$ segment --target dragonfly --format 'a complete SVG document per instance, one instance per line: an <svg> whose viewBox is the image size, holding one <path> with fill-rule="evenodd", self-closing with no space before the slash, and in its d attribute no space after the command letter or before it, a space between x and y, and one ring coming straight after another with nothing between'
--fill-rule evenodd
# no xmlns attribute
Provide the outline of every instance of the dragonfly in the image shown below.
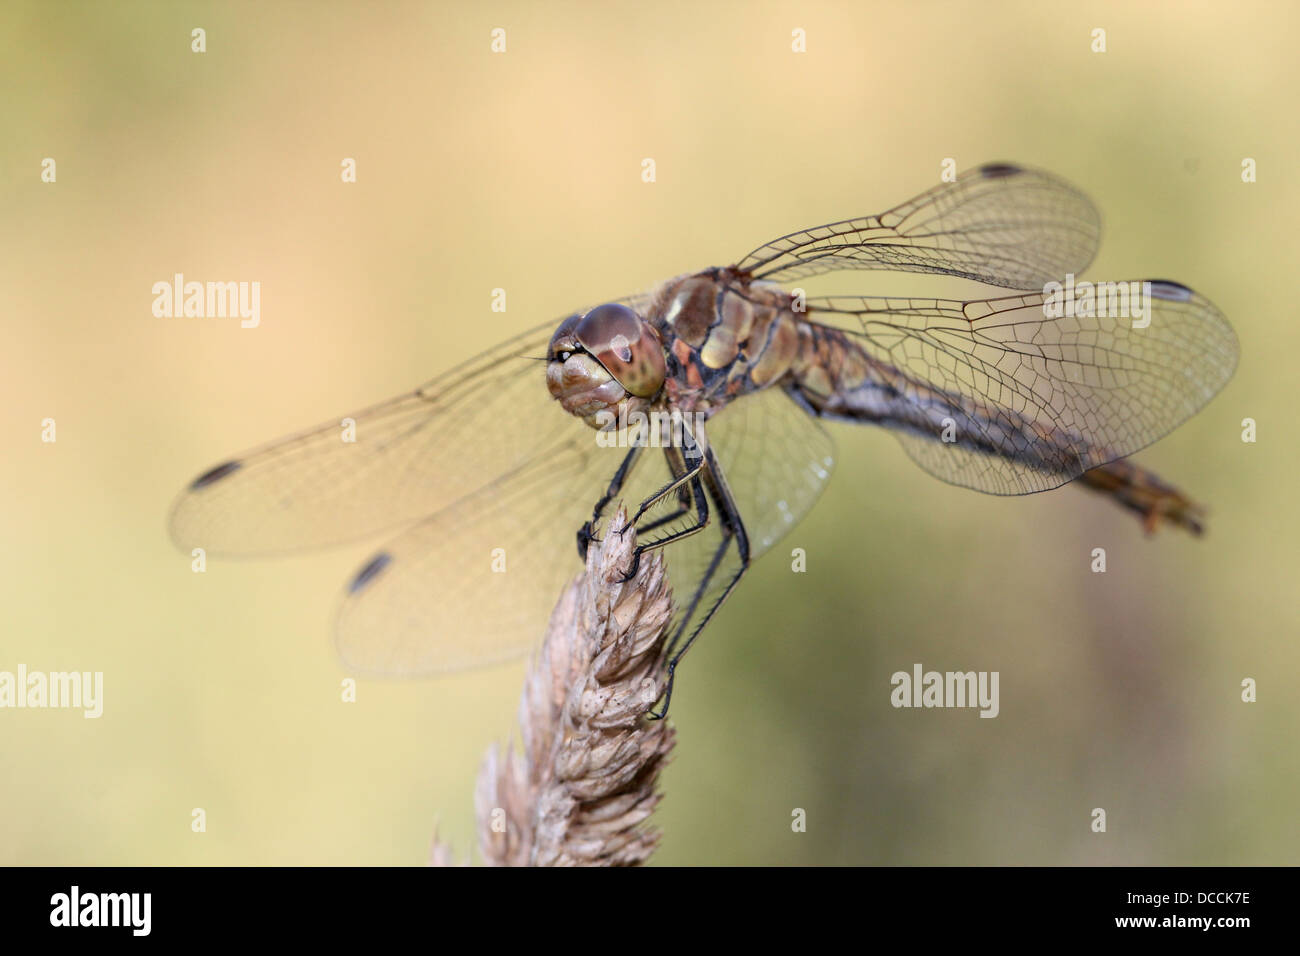
<svg viewBox="0 0 1300 956"><path fill-rule="evenodd" d="M945 482L996 495L1036 494L1074 482L1137 514L1149 532L1162 522L1200 534L1205 510L1178 489L1128 459L1198 412L1230 380L1239 354L1235 333L1213 302L1179 282L1157 280L1109 286L1140 290L1141 308L1117 309L1114 294L1061 304L1061 283L1085 271L1099 246L1100 216L1086 195L1050 173L1007 163L975 167L883 213L834 222L775 238L730 265L679 275L637 295L584 308L526 331L401 396L224 461L196 477L173 504L169 530L176 545L214 555L265 555L387 538L351 578L337 607L334 638L343 663L358 675L420 678L493 663L525 653L617 501L627 501L637 535L633 564L652 549L664 555L678 601L664 655L666 691L656 717L666 713L678 664L751 566L809 512L827 484L837 458L830 423L873 425L890 430L916 465ZM996 287L998 294L973 300L807 294L797 283L842 270L886 270L954 277Z"/></svg>

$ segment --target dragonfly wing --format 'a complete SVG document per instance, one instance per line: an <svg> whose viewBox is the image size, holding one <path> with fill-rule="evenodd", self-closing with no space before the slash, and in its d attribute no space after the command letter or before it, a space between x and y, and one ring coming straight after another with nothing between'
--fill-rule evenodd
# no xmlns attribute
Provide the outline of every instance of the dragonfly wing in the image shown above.
<svg viewBox="0 0 1300 956"><path fill-rule="evenodd" d="M558 320L537 327L445 373L408 394L273 443L216 466L195 479L173 504L169 522L173 541L184 550L202 546L211 554L269 554L347 543L406 526L440 510L497 477L518 468L540 450L583 427L548 398L542 361ZM644 296L623 300L635 308L644 305Z"/></svg>
<svg viewBox="0 0 1300 956"><path fill-rule="evenodd" d="M563 586L580 570L576 535L622 459L623 449L598 447L595 432L574 421L579 429L557 442L533 448L533 455L509 474L407 529L368 560L354 577L337 612L335 636L340 657L351 670L366 675L392 677L428 676L502 661L526 652L540 635Z"/></svg>
<svg viewBox="0 0 1300 956"><path fill-rule="evenodd" d="M709 439L743 519L754 559L769 549L807 514L825 488L835 464L836 451L833 440L825 428L781 388L771 388L736 398L708 422Z"/></svg>
<svg viewBox="0 0 1300 956"><path fill-rule="evenodd" d="M1151 279L1143 318L1089 315L1048 316L1043 309L1049 298L1041 293L975 301L842 297L808 299L808 319L845 330L877 365L891 388L880 423L893 429L910 458L943 481L995 494L1022 494L1055 488L1092 468L1132 454L1162 437L1207 404L1232 376L1239 355L1236 337L1223 315L1208 299L1177 283Z"/></svg>
<svg viewBox="0 0 1300 956"><path fill-rule="evenodd" d="M1048 173L1006 164L989 164L963 172L954 182L944 183L885 213L831 223L785 236L758 247L737 265L757 278L784 283L822 273L847 269L881 269L957 276L1007 288L1032 289L1071 273L1080 274L1096 255L1101 220L1090 200L1075 188Z"/></svg>

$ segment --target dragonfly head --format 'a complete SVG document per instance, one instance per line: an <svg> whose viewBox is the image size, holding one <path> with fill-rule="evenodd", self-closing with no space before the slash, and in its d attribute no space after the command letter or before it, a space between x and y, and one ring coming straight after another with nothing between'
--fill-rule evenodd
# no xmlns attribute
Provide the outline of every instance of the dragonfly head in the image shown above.
<svg viewBox="0 0 1300 956"><path fill-rule="evenodd" d="M550 392L566 410L597 429L612 428L622 412L641 409L661 390L666 376L665 356L660 339L650 324L629 307L619 304L604 304L582 315L574 315L562 322L554 334L548 348L547 384Z"/></svg>

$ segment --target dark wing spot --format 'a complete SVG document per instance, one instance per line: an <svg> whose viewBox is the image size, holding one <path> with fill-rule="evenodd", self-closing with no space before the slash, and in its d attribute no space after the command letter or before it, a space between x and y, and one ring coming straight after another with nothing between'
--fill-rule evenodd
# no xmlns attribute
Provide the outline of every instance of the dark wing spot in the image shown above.
<svg viewBox="0 0 1300 956"><path fill-rule="evenodd" d="M207 487L221 480L241 468L243 464L235 459L219 465L200 475L189 485L189 490L194 491Z"/></svg>
<svg viewBox="0 0 1300 956"><path fill-rule="evenodd" d="M348 593L355 594L364 588L381 573L392 562L392 555L386 552L379 552L366 563L354 576L348 586Z"/></svg>
<svg viewBox="0 0 1300 956"><path fill-rule="evenodd" d="M1155 298L1172 301L1188 301L1195 295L1191 289L1179 283L1168 280L1150 280L1150 294Z"/></svg>
<svg viewBox="0 0 1300 956"><path fill-rule="evenodd" d="M979 167L979 171L982 176L990 179L1003 178L1019 174L1024 171L1022 167L1007 163L990 163Z"/></svg>

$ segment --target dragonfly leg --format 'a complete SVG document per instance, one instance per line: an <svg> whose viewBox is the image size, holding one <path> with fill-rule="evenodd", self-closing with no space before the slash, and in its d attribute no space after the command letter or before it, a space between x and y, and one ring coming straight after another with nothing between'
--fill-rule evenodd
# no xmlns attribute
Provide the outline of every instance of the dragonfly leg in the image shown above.
<svg viewBox="0 0 1300 956"><path fill-rule="evenodd" d="M637 462L644 446L640 444L633 444L614 475L604 494L595 505L592 518L577 531L578 552L580 559L585 562L587 549L590 543L595 540L594 527L603 515L605 509L623 487Z"/></svg>
<svg viewBox="0 0 1300 956"><path fill-rule="evenodd" d="M632 561L624 580L631 580L638 570L640 557L645 551L661 548L671 543L698 533L708 525L710 513L702 478L705 468L705 458L689 435L686 440L688 444L687 452L672 446L664 447L665 460L674 479L642 503L627 527L635 527L639 536L678 520L694 511L694 523L673 531L652 541L639 543L633 551ZM637 524L648 510L674 491L678 496L678 509L641 526ZM686 465L687 455L692 458L698 458L698 465Z"/></svg>
<svg viewBox="0 0 1300 956"><path fill-rule="evenodd" d="M636 529L639 535L648 533L675 522L686 516L695 508L694 497L689 484L679 489L679 499L677 508L671 513L640 526Z"/></svg>
<svg viewBox="0 0 1300 956"><path fill-rule="evenodd" d="M594 529L610 503L621 491L636 465L647 444L643 435L640 440L635 439L602 496L595 505L591 519L580 528L577 534L579 557L585 561L587 546L595 540ZM636 515L629 524L634 526L646 509L689 478L684 467L674 467L673 460L669 455L669 468L674 480L642 504ZM689 492L682 492L680 496L683 508L689 508ZM698 448L689 434L686 439L692 449Z"/></svg>
<svg viewBox="0 0 1300 956"><path fill-rule="evenodd" d="M674 480L667 487L653 497L657 499L661 498L665 490L670 490L673 485L677 485L678 500L676 509L670 513L646 523L636 525L637 535L642 535L679 520L688 514L695 508L696 495L689 481L682 481L689 477L688 468L682 455L675 448L665 447L664 452L668 469Z"/></svg>
<svg viewBox="0 0 1300 956"><path fill-rule="evenodd" d="M686 501L688 495L694 498L699 497L695 492L694 486L703 467L702 463L679 474L675 470L673 455L668 454L669 465L676 477L641 503L636 513L629 522L629 526L636 526L647 511L673 492L678 492L679 502ZM664 524L661 519L654 524ZM638 531L646 530L638 526Z"/></svg>
<svg viewBox="0 0 1300 956"><path fill-rule="evenodd" d="M647 551L658 549L698 533L708 525L710 514L708 502L698 469L685 476L680 484L676 483L656 496L658 500L675 487L681 491L678 510L637 529L638 535L679 520L694 511L694 522L651 541L638 543L632 553L632 560L623 581L631 580L638 572L641 555Z"/></svg>
<svg viewBox="0 0 1300 956"><path fill-rule="evenodd" d="M677 667L703 630L737 585L750 565L750 548L743 522L721 471L710 453L709 458L710 467L705 473L706 493L713 501L718 513L722 538L683 615L682 620L666 648L667 664L667 677L661 710L649 714L651 719L663 719L667 714L674 686ZM720 595L713 602L701 620L694 626L684 644L678 645L707 594L728 550L734 544L737 550L738 565L731 574Z"/></svg>

